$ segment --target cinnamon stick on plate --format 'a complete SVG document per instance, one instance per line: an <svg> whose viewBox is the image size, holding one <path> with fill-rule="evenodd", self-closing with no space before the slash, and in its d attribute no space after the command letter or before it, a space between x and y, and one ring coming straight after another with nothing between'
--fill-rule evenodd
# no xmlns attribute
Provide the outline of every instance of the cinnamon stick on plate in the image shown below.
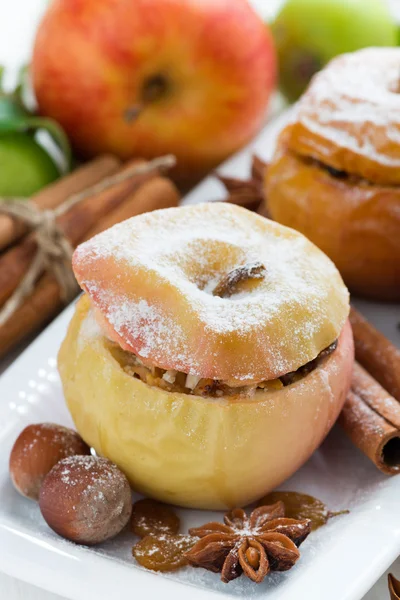
<svg viewBox="0 0 400 600"><path fill-rule="evenodd" d="M57 314L63 305L59 286L53 275L44 274L37 283L34 291L23 303L0 329L0 358L2 357L26 336L38 330ZM92 226L86 233L83 239L87 239L121 221L141 213L161 208L179 205L179 194L173 183L166 178L159 176L144 183L135 191L127 195L119 205L97 222L92 221ZM102 202L102 194L93 199L98 202Z"/></svg>
<svg viewBox="0 0 400 600"><path fill-rule="evenodd" d="M352 325L355 345L355 350L356 360L395 398L400 402L400 349L393 344L380 332L374 327L357 311L352 306L350 316L350 320Z"/></svg>
<svg viewBox="0 0 400 600"><path fill-rule="evenodd" d="M400 403L392 396L360 365L356 362L354 368L351 389L339 418L339 422L354 444L371 459L380 470L387 474L395 474L400 472Z"/></svg>
<svg viewBox="0 0 400 600"><path fill-rule="evenodd" d="M85 189L93 185L105 177L111 175L116 172L122 162L117 157L110 155L105 155L97 158L76 169L76 170L44 188L34 195L31 200L42 210L48 209L52 209L64 202L68 197ZM0 251L19 239L27 230L23 223L7 215L0 214Z"/></svg>

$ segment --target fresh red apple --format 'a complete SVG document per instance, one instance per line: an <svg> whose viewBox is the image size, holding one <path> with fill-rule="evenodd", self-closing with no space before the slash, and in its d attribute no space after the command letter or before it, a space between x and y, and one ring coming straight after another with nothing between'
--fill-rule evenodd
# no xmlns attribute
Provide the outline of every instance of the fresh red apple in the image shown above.
<svg viewBox="0 0 400 600"><path fill-rule="evenodd" d="M67 131L77 152L87 158L103 152L112 152L124 159L137 156L149 158L171 152L178 158L178 178L192 180L200 176L249 141L261 126L275 81L276 61L272 38L265 25L246 0L53 0L38 29L32 64L33 83L41 113L55 118Z"/></svg>

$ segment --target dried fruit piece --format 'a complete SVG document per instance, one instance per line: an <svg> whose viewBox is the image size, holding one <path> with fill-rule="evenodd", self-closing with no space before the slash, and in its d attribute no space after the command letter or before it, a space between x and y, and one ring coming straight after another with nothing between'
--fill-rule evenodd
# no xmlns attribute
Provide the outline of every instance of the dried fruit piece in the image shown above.
<svg viewBox="0 0 400 600"><path fill-rule="evenodd" d="M161 536L147 535L138 542L132 549L133 556L141 566L151 570L164 572L173 571L189 563L183 553L190 551L197 539L189 535L167 535Z"/></svg>
<svg viewBox="0 0 400 600"><path fill-rule="evenodd" d="M333 512L329 511L325 504L321 501L313 496L297 492L285 491L276 491L265 496L259 501L258 505L272 504L280 501L284 504L286 517L293 519L307 519L311 521L311 529L313 531L326 524L330 518L344 514L348 514L348 510Z"/></svg>
<svg viewBox="0 0 400 600"><path fill-rule="evenodd" d="M248 282L265 278L266 270L263 264L258 261L245 264L232 269L220 282L213 291L213 296L225 297L229 297L236 292L239 285ZM242 286L240 287L241 291L243 291Z"/></svg>
<svg viewBox="0 0 400 600"><path fill-rule="evenodd" d="M168 505L149 499L142 499L133 504L132 518L131 522L133 532L140 537L144 537L148 535L152 535L177 534L180 527L180 519Z"/></svg>

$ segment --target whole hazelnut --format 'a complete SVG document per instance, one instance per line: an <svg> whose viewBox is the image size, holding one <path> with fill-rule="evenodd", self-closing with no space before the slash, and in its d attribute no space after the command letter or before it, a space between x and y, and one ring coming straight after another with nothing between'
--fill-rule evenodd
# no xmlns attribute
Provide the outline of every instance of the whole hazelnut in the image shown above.
<svg viewBox="0 0 400 600"><path fill-rule="evenodd" d="M39 499L39 492L44 478L57 462L66 457L79 454L84 455L90 454L90 448L75 431L62 426L50 423L28 425L20 434L15 442L10 455L9 466L10 475L14 486L22 495L35 500Z"/></svg>
<svg viewBox="0 0 400 600"><path fill-rule="evenodd" d="M74 456L62 460L49 472L44 481L40 492L39 505L43 516L49 526L61 536L77 543L89 545L99 543L118 534L129 521L132 509L132 502L130 486L126 476L108 459L90 456Z"/></svg>

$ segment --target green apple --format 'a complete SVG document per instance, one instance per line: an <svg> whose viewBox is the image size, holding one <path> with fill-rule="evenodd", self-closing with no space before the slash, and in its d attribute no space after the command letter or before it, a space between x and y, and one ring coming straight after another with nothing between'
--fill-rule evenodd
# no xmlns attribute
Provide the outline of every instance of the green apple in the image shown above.
<svg viewBox="0 0 400 600"><path fill-rule="evenodd" d="M51 157L42 146L37 143L33 136L19 132L8 133L0 134L0 195L7 197L28 197L60 176L59 170Z"/></svg>
<svg viewBox="0 0 400 600"><path fill-rule="evenodd" d="M272 25L278 53L281 91L292 101L296 100L304 90L313 74L321 68L330 60L337 55L370 46L397 46L397 27L384 0L287 0L283 5Z"/></svg>
<svg viewBox="0 0 400 600"><path fill-rule="evenodd" d="M34 115L27 110L22 99L23 89L23 80L21 76L18 86L13 92L6 93L2 87L2 79L4 70L0 65L0 198L12 197L27 198L60 176L61 172L51 154L37 140L37 132L45 131L62 153L67 169L69 169L71 161L70 145L65 133L56 121Z"/></svg>

